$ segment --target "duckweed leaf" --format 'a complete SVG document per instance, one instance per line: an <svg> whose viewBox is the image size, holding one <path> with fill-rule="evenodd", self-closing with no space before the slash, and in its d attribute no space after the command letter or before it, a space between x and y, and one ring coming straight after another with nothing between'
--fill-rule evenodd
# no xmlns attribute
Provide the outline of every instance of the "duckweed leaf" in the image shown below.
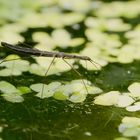
<svg viewBox="0 0 140 140"><path fill-rule="evenodd" d="M85 17L85 15L81 13L75 12L69 12L71 13L67 13L62 15L62 19L60 20L62 20L64 25L68 26L69 25L73 25L82 21L83 21L83 20Z"/></svg>
<svg viewBox="0 0 140 140"><path fill-rule="evenodd" d="M83 38L75 38L71 39L71 40L69 45L72 47L76 47L84 43L85 41L85 39Z"/></svg>
<svg viewBox="0 0 140 140"><path fill-rule="evenodd" d="M10 102L14 103L23 102L24 100L24 98L19 94L21 94L19 90L17 89L16 88L16 87L9 83L5 81L1 81L0 84L0 90L3 94L2 95L4 99Z"/></svg>
<svg viewBox="0 0 140 140"><path fill-rule="evenodd" d="M100 95L96 97L95 98L94 103L100 105L108 106L115 105L117 104L120 93L121 92L115 91L111 91L102 95Z"/></svg>
<svg viewBox="0 0 140 140"><path fill-rule="evenodd" d="M106 19L102 18L96 18L90 17L86 19L85 23L87 27L94 28L101 30L105 31L104 30L112 31L117 32L130 30L129 29L132 27L128 24L123 23L123 22L121 19L117 18Z"/></svg>
<svg viewBox="0 0 140 140"><path fill-rule="evenodd" d="M89 85L91 86L87 86L88 92L88 94L98 94L104 91L98 87L93 86Z"/></svg>
<svg viewBox="0 0 140 140"><path fill-rule="evenodd" d="M85 94L81 92L74 92L69 98L70 101L75 103L79 103L84 101L86 98L87 94Z"/></svg>
<svg viewBox="0 0 140 140"><path fill-rule="evenodd" d="M0 36L1 40L5 41L6 42L17 43L17 40L21 42L24 42L24 38L18 33L10 31L4 31L2 32L1 30L1 35Z"/></svg>
<svg viewBox="0 0 140 140"><path fill-rule="evenodd" d="M69 46L71 39L70 35L66 30L62 29L57 29L52 32L52 37L54 41L56 44L56 45L60 46L64 48L68 46Z"/></svg>
<svg viewBox="0 0 140 140"><path fill-rule="evenodd" d="M25 60L20 60L20 57L16 55L10 55L4 59L3 64L2 62L0 66L5 67L7 68L0 70L0 75L2 76L17 75L21 75L22 73L23 72L28 71L29 67L29 62Z"/></svg>
<svg viewBox="0 0 140 140"><path fill-rule="evenodd" d="M113 139L115 140L131 140L131 139L123 137L119 137L117 138Z"/></svg>
<svg viewBox="0 0 140 140"><path fill-rule="evenodd" d="M132 104L133 103L134 103L133 97L132 99L128 94L123 93L122 95L120 92L116 91L111 91L102 95L100 95L96 97L95 98L94 103L96 104L108 106L114 105L115 106L122 107L126 107Z"/></svg>
<svg viewBox="0 0 140 140"><path fill-rule="evenodd" d="M48 85L48 90L51 90L56 91L56 89L62 84L59 82L53 82Z"/></svg>
<svg viewBox="0 0 140 140"><path fill-rule="evenodd" d="M85 33L87 37L90 41L94 42L95 45L102 48L102 49L106 49L104 50L111 48L109 47L114 48L119 47L122 43L120 41L117 35L109 35L98 30L94 29L87 29L85 32Z"/></svg>
<svg viewBox="0 0 140 140"><path fill-rule="evenodd" d="M140 104L134 104L136 105L129 106L125 109L130 112L140 111Z"/></svg>
<svg viewBox="0 0 140 140"><path fill-rule="evenodd" d="M29 87L21 86L17 88L21 93L22 94L26 94L31 92L30 88Z"/></svg>
<svg viewBox="0 0 140 140"><path fill-rule="evenodd" d="M28 27L36 28L37 27L45 27L47 26L55 28L61 28L67 25L71 25L75 23L77 23L83 20L84 19L84 15L79 13L71 12L72 13L67 13L63 14L57 11L55 12L39 13L31 12L23 17L24 18L20 19L20 23L27 26ZM43 22L39 22L42 20L43 18Z"/></svg>
<svg viewBox="0 0 140 140"><path fill-rule="evenodd" d="M63 29L57 29L53 31L52 34L52 39L55 46L58 46L63 48L67 48L69 45L69 47L73 47L83 44L85 40L82 38L71 38L70 33Z"/></svg>
<svg viewBox="0 0 140 140"><path fill-rule="evenodd" d="M137 27L133 30L131 30L125 33L125 37L129 39L133 39L137 38L137 40L140 36L140 28L138 27Z"/></svg>
<svg viewBox="0 0 140 140"><path fill-rule="evenodd" d="M29 29L29 27L33 28L40 27L45 27L47 25L47 21L45 19L47 18L44 18L43 14L38 13L34 12L31 12L25 15L24 16L24 17L19 20L19 23L24 25L28 27ZM39 22L42 20L43 18L43 22Z"/></svg>
<svg viewBox="0 0 140 140"><path fill-rule="evenodd" d="M5 69L0 70L0 76L4 77L5 76L17 75L21 75L21 72L17 70L14 71L10 69L5 68Z"/></svg>
<svg viewBox="0 0 140 140"><path fill-rule="evenodd" d="M65 63L61 58L60 60L56 60L54 66L53 65L54 69L55 70L58 72L63 72L71 70L71 68L67 63L66 65L66 61ZM72 66L73 66L74 60L67 60L68 63ZM55 72L55 73L56 73L57 72Z"/></svg>
<svg viewBox="0 0 140 140"><path fill-rule="evenodd" d="M56 90L61 84L62 83L57 82L53 82L48 85L39 83L40 84L34 84L30 86L31 89L37 92L40 92L35 96L42 98L42 99L47 98L53 96Z"/></svg>
<svg viewBox="0 0 140 140"><path fill-rule="evenodd" d="M32 36L33 40L38 42L37 46L36 44L35 47L36 48L43 51L50 51L56 47L54 42L50 35L44 32L36 32L32 34Z"/></svg>
<svg viewBox="0 0 140 140"><path fill-rule="evenodd" d="M140 128L128 128L128 130L127 128L123 134L124 136L131 137L135 137L133 136L139 137L140 133Z"/></svg>
<svg viewBox="0 0 140 140"><path fill-rule="evenodd" d="M3 60L6 61L19 60L21 58L19 56L15 54L10 54L12 55L9 55Z"/></svg>
<svg viewBox="0 0 140 140"><path fill-rule="evenodd" d="M121 17L121 16L129 18L135 18L139 13L139 1L129 1L125 3L121 1L115 1L117 2L106 3L102 3L102 5L99 9L95 11L97 16L100 17L108 18L115 17ZM130 11L131 8L131 13ZM112 11L114 12L111 12Z"/></svg>
<svg viewBox="0 0 140 140"><path fill-rule="evenodd" d="M13 69L11 68L19 70L22 72L23 70L23 72L28 70L29 68L29 62L25 60L11 60L13 61L8 61L1 64L3 66L8 67L6 68L10 68Z"/></svg>
<svg viewBox="0 0 140 140"><path fill-rule="evenodd" d="M140 122L140 118L134 117L124 117L122 120L122 122L119 127L119 131L125 136L130 137L135 137L139 138L140 134L140 127L139 129Z"/></svg>
<svg viewBox="0 0 140 140"><path fill-rule="evenodd" d="M126 107L132 104L134 101L132 98L127 95L120 95L118 99L117 106L120 107Z"/></svg>
<svg viewBox="0 0 140 140"><path fill-rule="evenodd" d="M45 69L37 64L33 63L35 64L31 64L30 67L29 71L30 73L38 75L43 76L45 75L46 69Z"/></svg>
<svg viewBox="0 0 140 140"><path fill-rule="evenodd" d="M0 84L0 91L3 93L13 93L19 91L15 88L16 87L11 84L5 81L1 81Z"/></svg>
<svg viewBox="0 0 140 140"><path fill-rule="evenodd" d="M30 88L34 91L39 93L36 96L43 99L45 98L52 97L52 95L55 99L62 100L68 100L75 103L83 102L86 98L87 94L96 94L102 92L102 90L98 88L91 85L86 85L86 88L85 86L82 81L83 80L75 80L71 81L71 82L64 85L60 85L62 84L59 82L53 82L47 85L46 84L42 84L40 83L31 85ZM83 81L87 84L88 81L85 80Z"/></svg>
<svg viewBox="0 0 140 140"><path fill-rule="evenodd" d="M130 92L130 94L129 94L131 97L140 98L140 83L136 82L132 84L128 87L128 89Z"/></svg>
<svg viewBox="0 0 140 140"><path fill-rule="evenodd" d="M129 63L133 62L135 54L136 51L134 47L130 45L127 45L123 46L120 50L120 52L118 56L118 61L122 63Z"/></svg>
<svg viewBox="0 0 140 140"><path fill-rule="evenodd" d="M31 89L37 92L40 92L41 91L43 86L44 86L44 89L47 89L47 85L46 84L38 83L39 84L34 84L30 86Z"/></svg>
<svg viewBox="0 0 140 140"><path fill-rule="evenodd" d="M52 58L37 57L39 58L35 58L35 59L38 64L31 64L30 68L30 72L35 74L44 76L48 68L52 61ZM62 59L57 60L57 58L51 67L48 73L46 74L49 75L61 72L67 71L71 69L70 65L69 67ZM72 65L74 62L74 60L68 60L68 63Z"/></svg>
<svg viewBox="0 0 140 140"><path fill-rule="evenodd" d="M60 100L64 100L68 99L68 96L64 95L62 92L58 91L56 91L53 96L55 99Z"/></svg>
<svg viewBox="0 0 140 140"><path fill-rule="evenodd" d="M56 90L56 92L60 92L63 93L64 96L68 97L74 93L78 92L82 92L87 93L85 90L85 88L82 82L78 80L73 80L73 81L67 84L63 85Z"/></svg>
<svg viewBox="0 0 140 140"><path fill-rule="evenodd" d="M83 1L79 0L74 1L76 0L70 0L64 1L66 0L60 0L59 3L59 5L65 9L66 9L79 12L86 12L89 8L91 5L90 6L90 1L88 0L85 1L81 0Z"/></svg>
<svg viewBox="0 0 140 140"><path fill-rule="evenodd" d="M122 123L124 123L132 127L137 126L139 126L140 124L140 118L135 117L131 117L127 116L122 119Z"/></svg>
<svg viewBox="0 0 140 140"><path fill-rule="evenodd" d="M24 101L24 98L20 95L17 93L12 93L10 94L4 94L2 95L4 99L10 102L15 103L19 103Z"/></svg>
<svg viewBox="0 0 140 140"><path fill-rule="evenodd" d="M88 92L88 94L98 94L102 92L102 88L101 90L100 88L95 86L91 84L92 83L88 81L83 79L83 82L80 78L80 80L75 80L71 81L70 87L71 86L73 87L70 89L74 89L74 92L77 92L79 89L80 92L84 92L85 93L85 90L89 90L87 91L86 92ZM85 85L83 83L84 81Z"/></svg>

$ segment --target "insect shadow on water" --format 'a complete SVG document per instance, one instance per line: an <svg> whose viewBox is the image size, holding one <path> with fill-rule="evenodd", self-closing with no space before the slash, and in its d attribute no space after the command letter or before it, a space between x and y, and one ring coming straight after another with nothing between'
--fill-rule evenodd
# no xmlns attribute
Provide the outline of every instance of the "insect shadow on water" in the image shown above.
<svg viewBox="0 0 140 140"><path fill-rule="evenodd" d="M44 57L51 57L53 58L50 64L49 64L48 68L45 73L44 76L47 76L48 73L56 58L62 58L62 59L76 74L80 77L85 88L88 94L88 90L85 82L83 79L81 74L65 59L72 59L85 60L86 62L88 61L98 69L99 69L98 66L102 67L97 63L90 58L91 57L86 56L82 56L70 54L62 52L53 52L43 51L36 49L34 49L26 47L22 47L18 45L13 45L5 42L1 42L1 44L2 46L11 50L17 53L21 53L25 55L41 57L43 56ZM41 94L41 98L43 97L43 93L45 84L43 84L42 87ZM9 60L3 59L0 64L4 62L10 61L12 60ZM13 60L17 60L21 58L15 58L17 59L11 59ZM87 62L86 65L87 67Z"/></svg>

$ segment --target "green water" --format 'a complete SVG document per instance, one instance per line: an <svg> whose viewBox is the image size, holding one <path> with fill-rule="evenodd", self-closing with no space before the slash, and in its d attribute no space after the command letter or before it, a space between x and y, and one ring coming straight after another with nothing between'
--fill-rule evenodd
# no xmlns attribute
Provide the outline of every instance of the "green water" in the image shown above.
<svg viewBox="0 0 140 140"><path fill-rule="evenodd" d="M80 76L68 66L65 62L60 59L55 61L50 69L48 75L44 75L52 59L47 58L41 59L18 54L22 58L17 61L12 61L0 63L0 140L140 140L140 98L139 94L140 88L140 44L139 40L140 28L140 11L138 6L140 2L139 0L129 1L95 1L91 0L75 1L66 1L54 0L43 3L25 0L18 1L16 0L9 4L8 0L1 1L0 16L1 20L0 23L0 41L4 41L16 45L18 41L23 42L23 47L38 47L42 50L46 47L46 51L58 51L70 53L75 53L78 55L85 55L90 57L102 67L98 69L87 61L87 68L85 62L77 61L72 62L67 60L80 74ZM1 46L0 49L0 60L4 60L5 57L14 57L10 55L16 53ZM43 93L47 94L43 97L40 96L41 91L37 91L43 86L36 87L43 83L45 86ZM86 90L81 79L86 79L91 85L86 85L88 90ZM61 84L57 89L53 89L56 84ZM13 10L9 11L10 7ZM75 80L79 81L76 84Z"/></svg>

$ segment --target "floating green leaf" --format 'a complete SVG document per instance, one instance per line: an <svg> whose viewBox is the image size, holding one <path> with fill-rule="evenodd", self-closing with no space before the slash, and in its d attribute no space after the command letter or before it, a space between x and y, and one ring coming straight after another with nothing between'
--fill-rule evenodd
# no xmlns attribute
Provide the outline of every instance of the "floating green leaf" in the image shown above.
<svg viewBox="0 0 140 140"><path fill-rule="evenodd" d="M2 95L4 99L10 102L15 103L23 102L24 100L24 98L19 94L21 94L19 90L17 89L11 84L5 81L1 81L0 84L0 90L3 94Z"/></svg>
<svg viewBox="0 0 140 140"><path fill-rule="evenodd" d="M130 96L137 98L140 98L140 83L136 82L134 83L132 83L128 88L128 89L130 92Z"/></svg>
<svg viewBox="0 0 140 140"><path fill-rule="evenodd" d="M125 136L130 137L135 137L139 138L140 136L140 127L139 129L140 122L140 118L134 117L124 117L122 120L122 122L119 127L119 131Z"/></svg>
<svg viewBox="0 0 140 140"><path fill-rule="evenodd" d="M96 18L90 17L88 18L87 18L85 22L86 26L91 28L95 28L99 30L104 30L102 31L106 30L104 31L108 30L106 31L112 31L117 32L130 30L129 29L132 27L128 24L123 23L123 21L121 19L117 18L106 19L104 18Z"/></svg>
<svg viewBox="0 0 140 140"><path fill-rule="evenodd" d="M42 98L43 100L43 98L47 98L53 96L58 87L62 84L58 82L53 82L48 85L39 83L40 84L34 84L30 86L31 89L37 92L39 93L35 96Z"/></svg>
<svg viewBox="0 0 140 140"><path fill-rule="evenodd" d="M15 88L16 87L11 84L5 81L0 81L0 91L3 93L9 94L11 93L20 92Z"/></svg>
<svg viewBox="0 0 140 140"><path fill-rule="evenodd" d="M136 105L129 106L125 109L130 112L140 111L140 104L134 104Z"/></svg>
<svg viewBox="0 0 140 140"><path fill-rule="evenodd" d="M110 106L112 105L120 107L126 107L130 105L134 102L134 100L126 94L122 95L124 94L121 95L121 93L117 91L111 91L102 95L100 95L96 97L95 98L94 103L100 105Z"/></svg>
<svg viewBox="0 0 140 140"><path fill-rule="evenodd" d="M97 97L96 96L94 102L95 104L109 106L117 104L120 93L121 92L116 91L112 91L98 96Z"/></svg>
<svg viewBox="0 0 140 140"><path fill-rule="evenodd" d="M55 92L53 97L58 100L64 100L68 99L68 96L65 95L60 91L59 90Z"/></svg>
<svg viewBox="0 0 140 140"><path fill-rule="evenodd" d="M133 97L132 99L130 96L126 95L120 95L116 106L121 107L126 107L132 104L133 103L134 103Z"/></svg>
<svg viewBox="0 0 140 140"><path fill-rule="evenodd" d="M25 60L20 60L20 58L16 55L9 55L8 57L4 59L3 63L0 64L0 66L5 67L7 68L0 70L0 75L2 76L17 75L21 75L23 71L24 72L29 70L29 62Z"/></svg>
<svg viewBox="0 0 140 140"><path fill-rule="evenodd" d="M21 86L17 88L21 93L22 94L26 94L31 92L30 88L25 86Z"/></svg>
<svg viewBox="0 0 140 140"><path fill-rule="evenodd" d="M10 102L15 103L19 103L24 101L24 98L20 95L16 93L12 93L10 94L4 94L2 95L4 99Z"/></svg>
<svg viewBox="0 0 140 140"><path fill-rule="evenodd" d="M115 140L131 140L131 139L123 137L119 137L117 138L113 139Z"/></svg>

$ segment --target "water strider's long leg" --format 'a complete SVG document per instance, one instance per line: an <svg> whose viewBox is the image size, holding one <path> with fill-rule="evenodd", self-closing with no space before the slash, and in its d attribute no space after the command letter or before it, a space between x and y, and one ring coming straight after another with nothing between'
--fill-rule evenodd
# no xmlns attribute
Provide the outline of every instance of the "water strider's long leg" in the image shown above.
<svg viewBox="0 0 140 140"><path fill-rule="evenodd" d="M50 64L49 65L48 69L46 70L48 71L46 71L44 76L47 76L47 74L49 71L56 57L54 56ZM41 98L43 98L44 87L45 85L43 83L41 94Z"/></svg>
<svg viewBox="0 0 140 140"><path fill-rule="evenodd" d="M68 63L65 59L66 58L62 58L65 63L70 66L73 71L78 74L79 77L81 78L82 82L84 85L87 92L88 94L88 90L86 85L83 79L81 74Z"/></svg>

